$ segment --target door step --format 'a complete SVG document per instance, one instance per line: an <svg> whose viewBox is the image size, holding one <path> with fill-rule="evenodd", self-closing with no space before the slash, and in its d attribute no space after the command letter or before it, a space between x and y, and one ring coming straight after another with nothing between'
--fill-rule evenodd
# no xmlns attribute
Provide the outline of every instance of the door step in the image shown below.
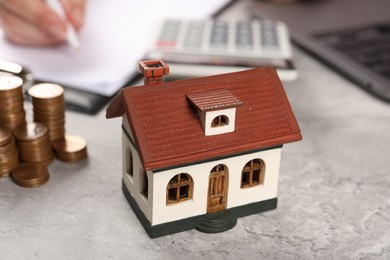
<svg viewBox="0 0 390 260"><path fill-rule="evenodd" d="M221 211L205 215L205 217L201 222L196 228L199 231L206 233L217 233L222 232L228 230L232 228L236 225L237 221L237 217L232 213L231 212L226 210Z"/></svg>

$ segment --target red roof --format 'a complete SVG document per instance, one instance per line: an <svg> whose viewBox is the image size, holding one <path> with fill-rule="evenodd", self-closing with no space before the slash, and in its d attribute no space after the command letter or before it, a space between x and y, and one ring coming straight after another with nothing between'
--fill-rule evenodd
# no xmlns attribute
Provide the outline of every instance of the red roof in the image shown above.
<svg viewBox="0 0 390 260"><path fill-rule="evenodd" d="M110 118L120 116L126 113L144 168L148 170L165 168L237 154L280 145L290 142L301 140L300 130L280 81L275 71L270 68L260 68L251 70L201 78L176 81L158 84L124 88L115 98L108 108L106 116ZM205 136L197 112L192 108L187 100L186 96L201 95L196 93L215 91L219 92L227 90L233 97L242 102L242 106L238 106L236 112L236 123L234 132L210 136Z"/></svg>

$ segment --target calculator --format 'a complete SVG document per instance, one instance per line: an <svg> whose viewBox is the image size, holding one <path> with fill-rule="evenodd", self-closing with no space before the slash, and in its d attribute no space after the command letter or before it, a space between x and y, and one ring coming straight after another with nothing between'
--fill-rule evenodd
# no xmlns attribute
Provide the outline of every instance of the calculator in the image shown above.
<svg viewBox="0 0 390 260"><path fill-rule="evenodd" d="M147 53L146 58L153 59L163 59L170 67L170 72L172 77L195 77L226 73L257 67L270 66L275 68L282 80L294 80L297 76L297 72L293 63L291 45L287 26L280 21L266 20L236 21L214 20L166 20L161 22L153 41L153 45Z"/></svg>

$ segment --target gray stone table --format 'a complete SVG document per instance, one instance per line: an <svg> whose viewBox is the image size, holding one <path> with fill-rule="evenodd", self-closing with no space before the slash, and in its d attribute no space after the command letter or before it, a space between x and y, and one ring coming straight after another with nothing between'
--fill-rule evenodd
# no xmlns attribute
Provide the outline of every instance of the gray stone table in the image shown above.
<svg viewBox="0 0 390 260"><path fill-rule="evenodd" d="M293 49L300 78L284 85L303 134L303 141L285 145L283 150L278 194L279 204L276 210L241 218L234 229L218 234L206 234L193 230L154 239L149 238L123 196L121 189L121 119L106 120L104 110L95 116L91 116L70 112L65 113L67 133L81 135L87 139L89 159L79 163L69 164L56 161L50 165L51 180L46 185L33 189L19 187L8 178L0 178L0 259L213 259L390 259L390 105L375 99L333 71L298 49ZM27 103L26 110L31 111L31 104Z"/></svg>

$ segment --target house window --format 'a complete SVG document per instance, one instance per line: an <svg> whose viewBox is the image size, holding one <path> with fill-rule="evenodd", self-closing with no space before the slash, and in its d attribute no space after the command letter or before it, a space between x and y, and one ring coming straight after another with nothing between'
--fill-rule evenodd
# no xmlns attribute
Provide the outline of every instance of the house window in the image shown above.
<svg viewBox="0 0 390 260"><path fill-rule="evenodd" d="M143 186L142 193L147 199L148 197L148 177L146 171L144 171L143 174Z"/></svg>
<svg viewBox="0 0 390 260"><path fill-rule="evenodd" d="M131 152L131 150L132 149L128 148L126 154L126 173L130 175L132 178L133 176L133 156Z"/></svg>
<svg viewBox="0 0 390 260"><path fill-rule="evenodd" d="M263 160L259 159L256 159L249 161L244 167L242 171L241 182L241 188L248 188L254 186L263 184L264 180L265 170L265 164Z"/></svg>
<svg viewBox="0 0 390 260"><path fill-rule="evenodd" d="M220 115L216 117L212 120L211 127L219 127L224 126L229 124L229 118L226 116L224 115Z"/></svg>
<svg viewBox="0 0 390 260"><path fill-rule="evenodd" d="M190 175L185 173L181 173L174 176L169 182L167 186L166 199L166 203L167 205L176 203L191 199L192 198L193 188L193 181Z"/></svg>

